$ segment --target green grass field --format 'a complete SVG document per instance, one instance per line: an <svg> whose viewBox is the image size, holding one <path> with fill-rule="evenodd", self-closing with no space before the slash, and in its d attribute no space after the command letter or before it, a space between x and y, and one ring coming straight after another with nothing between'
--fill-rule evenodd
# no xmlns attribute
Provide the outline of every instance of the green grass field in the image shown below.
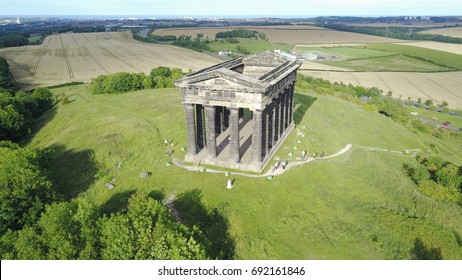
<svg viewBox="0 0 462 280"><path fill-rule="evenodd" d="M462 56L460 55L425 48L393 44L371 44L366 46L354 47L340 47L318 48L312 48L306 47L298 48L299 51L312 51L316 53L321 53L330 56L336 56L342 60L328 61L318 61L324 64L350 69L355 71L366 72L388 71L405 72L438 72L459 70L462 69Z"/></svg>
<svg viewBox="0 0 462 280"><path fill-rule="evenodd" d="M413 57L433 63L439 65L452 68L455 70L462 70L462 55L441 51L435 50L419 47L402 45L394 44L374 44L366 46L368 47L366 48L375 50L392 52L402 54L408 56Z"/></svg>
<svg viewBox="0 0 462 280"><path fill-rule="evenodd" d="M380 72L384 71L403 72L433 72L450 71L450 68L414 58L398 54L396 55L377 57L373 57L358 59L353 59L342 61L329 61L323 62L324 64L351 69L356 71L367 72Z"/></svg>
<svg viewBox="0 0 462 280"><path fill-rule="evenodd" d="M272 43L268 41L258 39L248 38L237 38L239 41L239 43L229 43L225 41L227 40L222 40L212 41L209 45L215 53L221 50L230 50L235 53L239 53L238 47L243 48L249 52L253 54L258 53L269 50L270 51L274 51L274 49L280 49L287 52L293 49L294 45L276 43Z"/></svg>
<svg viewBox="0 0 462 280"><path fill-rule="evenodd" d="M297 51L308 52L317 52L330 55L341 57L348 59L352 59L369 58L374 57L387 56L395 53L391 53L386 51L380 51L376 50L368 49L364 47L326 47L322 48L302 47L297 47Z"/></svg>
<svg viewBox="0 0 462 280"><path fill-rule="evenodd" d="M130 194L137 191L159 194L163 196L197 190L206 207L218 209L229 221L229 230L236 243L236 258L243 259L409 259L416 246L439 249L444 259L462 259L462 215L460 206L438 202L419 193L412 182L402 171L403 163L416 164L412 154L367 150L363 146L403 152L407 149L426 149L429 143L436 143L442 156L448 155L462 163L462 146L413 133L383 115L365 110L362 106L312 92L295 94L294 120L297 127L277 153L280 158L293 159L287 155L306 149L308 153L324 151L326 155L336 153L347 144L353 144L353 148L339 157L316 161L290 169L284 174L272 179L243 177L231 174L231 178L236 180L232 190L225 189L228 178L221 174L190 172L175 166L167 166L163 139L174 140L174 157L182 158L184 154L180 149L185 143L185 118L179 89L149 90L118 95L88 95L86 85L52 89L57 94L64 93L72 101L68 105L60 104L41 118L37 131L28 146L53 149L51 173L60 191L65 193L67 199L83 196L93 200L106 214L119 208ZM115 189L107 190L103 184L115 178ZM148 179L140 179L139 172L153 172ZM297 136L297 131L304 133L305 137Z"/></svg>

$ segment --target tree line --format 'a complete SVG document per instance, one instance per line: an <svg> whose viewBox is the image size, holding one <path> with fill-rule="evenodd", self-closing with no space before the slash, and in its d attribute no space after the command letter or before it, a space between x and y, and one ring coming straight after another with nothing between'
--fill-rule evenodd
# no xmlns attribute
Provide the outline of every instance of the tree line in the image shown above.
<svg viewBox="0 0 462 280"><path fill-rule="evenodd" d="M258 32L253 30L241 29L235 29L237 30L232 30L228 31L218 32L215 36L216 39L237 38L258 38Z"/></svg>
<svg viewBox="0 0 462 280"><path fill-rule="evenodd" d="M9 65L4 57L0 57L0 92L12 92L17 89L17 84L12 75L9 69Z"/></svg>
<svg viewBox="0 0 462 280"><path fill-rule="evenodd" d="M36 119L49 109L53 107L55 100L50 90L46 88L38 88L31 92L20 91L15 93L4 92L0 93L0 141L3 140L19 141L30 135L32 129Z"/></svg>
<svg viewBox="0 0 462 280"><path fill-rule="evenodd" d="M29 44L29 41L26 36L20 35L8 35L4 36L1 36L0 39L0 48L15 47L27 45Z"/></svg>
<svg viewBox="0 0 462 280"><path fill-rule="evenodd" d="M108 75L101 75L91 81L89 89L90 93L95 94L113 94L139 90L144 89L173 88L175 81L183 76L183 73L181 69L177 68L170 69L169 67L160 66L152 69L149 75L145 75L144 73L132 73L120 72Z"/></svg>

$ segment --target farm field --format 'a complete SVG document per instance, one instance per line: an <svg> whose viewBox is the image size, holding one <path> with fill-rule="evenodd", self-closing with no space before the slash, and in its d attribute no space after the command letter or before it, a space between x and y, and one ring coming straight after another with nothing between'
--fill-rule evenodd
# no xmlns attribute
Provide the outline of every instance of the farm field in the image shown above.
<svg viewBox="0 0 462 280"><path fill-rule="evenodd" d="M412 46L430 49L441 51L462 55L462 45L460 44L455 44L436 42L426 41L422 41L420 42L399 43L396 43L400 45Z"/></svg>
<svg viewBox="0 0 462 280"><path fill-rule="evenodd" d="M197 70L220 62L220 60L204 54L173 46L141 43L132 39L130 33L123 32L109 33L92 33L64 34L48 36L40 46L27 46L14 48L0 49L0 56L5 57L10 65L10 69L16 80L23 84L28 88L59 84L75 81L89 81L99 75L120 72L142 72L147 73L153 68L157 66L180 67L186 72L190 69Z"/></svg>
<svg viewBox="0 0 462 280"><path fill-rule="evenodd" d="M204 37L215 38L215 34L219 32L242 28L265 33L270 42L276 43L293 44L330 44L372 43L399 42L399 40L355 33L343 32L321 28L314 26L296 26L258 27L252 26L250 27L208 28L184 28L158 29L154 31L154 35L172 35L179 36L183 34L195 38L199 32L200 33L204 34Z"/></svg>
<svg viewBox="0 0 462 280"><path fill-rule="evenodd" d="M416 101L419 97L423 100L431 99L438 104L445 100L449 103L449 107L457 109L462 109L462 94L460 90L462 87L462 72L426 73L390 72L377 72L373 73L363 72L343 72L302 70L301 73L306 75L329 80L333 82L342 82L345 84L359 85L367 87L377 87L381 89L386 93L392 91L395 98L400 96L404 99L410 97Z"/></svg>
<svg viewBox="0 0 462 280"><path fill-rule="evenodd" d="M117 95L88 95L86 85L53 89L54 94L64 94L72 101L65 105L61 103L42 117L33 138L26 144L31 147L50 148L53 152L50 170L59 189L69 199L79 196L93 201L107 213L117 210L133 192L160 193L165 197L189 192L196 193L205 207L219 211L229 222L229 232L235 242L235 259L409 259L418 239L429 248L439 249L443 259L462 259L462 249L458 243L462 232L460 209L456 205L440 203L419 193L413 183L402 171L403 163L415 165L414 155L405 153L406 149L425 149L428 144L413 133L383 115L365 110L362 106L340 100L334 97L296 90L294 117L297 127L277 153L277 157L296 160L287 153L306 149L310 155L314 151L325 151L326 155L333 155L348 144L354 145L351 150L337 158L318 160L292 168L274 179L242 177L231 172L231 178L235 179L234 190L225 189L227 178L222 174L191 172L178 167L165 165L170 159L165 157L164 138L175 142L173 157L182 158L185 153L179 148L186 145L184 115L180 89L149 90ZM461 146L432 139L443 155L458 164L462 163ZM103 184L116 177L115 189L107 190ZM90 158L98 170L84 172ZM153 172L148 179L139 178L139 172ZM306 137L296 136L301 131Z"/></svg>
<svg viewBox="0 0 462 280"><path fill-rule="evenodd" d="M408 72L440 72L453 70L454 69L438 65L407 56L399 55L392 55L376 57L371 57L354 59L343 61L327 61L323 64L351 69L356 71L367 72L393 71Z"/></svg>
<svg viewBox="0 0 462 280"><path fill-rule="evenodd" d="M419 33L430 34L436 34L445 36L458 37L462 38L462 27L453 27L449 28L441 28L426 30Z"/></svg>
<svg viewBox="0 0 462 280"><path fill-rule="evenodd" d="M333 55L340 59L357 59L375 57L386 56L390 55L390 52L367 49L364 47L351 47L345 46L325 47L321 47L297 46L297 51L302 52L314 52L317 54L329 55Z"/></svg>
<svg viewBox="0 0 462 280"><path fill-rule="evenodd" d="M317 48L302 48L302 50L324 51L327 55L327 60L308 61L304 63L300 69L302 73L316 77L327 79L334 82L372 87L376 86L386 93L392 91L394 96L406 98L410 97L414 99L420 98L424 100L431 99L438 104L445 100L449 103L451 108L462 108L462 95L459 89L462 85L461 78L462 72L444 72L462 68L462 56L453 52L449 52L417 46L413 42L407 45L399 44L373 44L367 45L365 50L363 46L344 46ZM376 56L379 54L389 54L385 56ZM446 45L437 42L438 46ZM325 64L325 68L319 66Z"/></svg>
<svg viewBox="0 0 462 280"><path fill-rule="evenodd" d="M257 53L267 51L274 51L274 49L280 49L289 53L295 46L288 44L272 43L267 41L247 38L238 38L239 43L229 43L225 40L221 41L215 41L210 43L209 46L216 54L221 50L229 50L234 53L238 53L242 52L242 48L250 53Z"/></svg>

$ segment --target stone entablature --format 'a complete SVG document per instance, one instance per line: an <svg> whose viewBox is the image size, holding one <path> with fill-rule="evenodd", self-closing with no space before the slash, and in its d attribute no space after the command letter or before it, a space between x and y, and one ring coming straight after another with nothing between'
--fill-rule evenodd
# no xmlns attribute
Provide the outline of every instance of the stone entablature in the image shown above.
<svg viewBox="0 0 462 280"><path fill-rule="evenodd" d="M225 166L234 168L240 165L239 121L242 116L242 109L249 109L252 113L252 161L245 165L247 170L259 171L263 168L269 158L276 150L293 127L293 94L296 77L296 72L300 65L299 61L291 61L276 53L266 52L264 53L230 60L196 72L177 81L176 85L182 88L183 102L186 111L187 139L188 144L186 160L191 161L196 154L203 148L207 149L206 163L217 164L216 159L217 155L216 142L217 135L229 128L230 133L229 138L230 142L229 161Z"/></svg>

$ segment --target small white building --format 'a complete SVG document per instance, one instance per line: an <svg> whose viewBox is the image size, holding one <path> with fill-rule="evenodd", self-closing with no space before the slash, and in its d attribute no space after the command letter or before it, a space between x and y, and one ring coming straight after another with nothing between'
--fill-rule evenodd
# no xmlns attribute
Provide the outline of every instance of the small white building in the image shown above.
<svg viewBox="0 0 462 280"><path fill-rule="evenodd" d="M232 52L229 50L221 50L217 53L221 56L227 56L232 55Z"/></svg>
<svg viewBox="0 0 462 280"><path fill-rule="evenodd" d="M316 60L318 59L318 55L313 53L308 52L304 52L306 53L303 53L303 58L305 58L307 60Z"/></svg>

